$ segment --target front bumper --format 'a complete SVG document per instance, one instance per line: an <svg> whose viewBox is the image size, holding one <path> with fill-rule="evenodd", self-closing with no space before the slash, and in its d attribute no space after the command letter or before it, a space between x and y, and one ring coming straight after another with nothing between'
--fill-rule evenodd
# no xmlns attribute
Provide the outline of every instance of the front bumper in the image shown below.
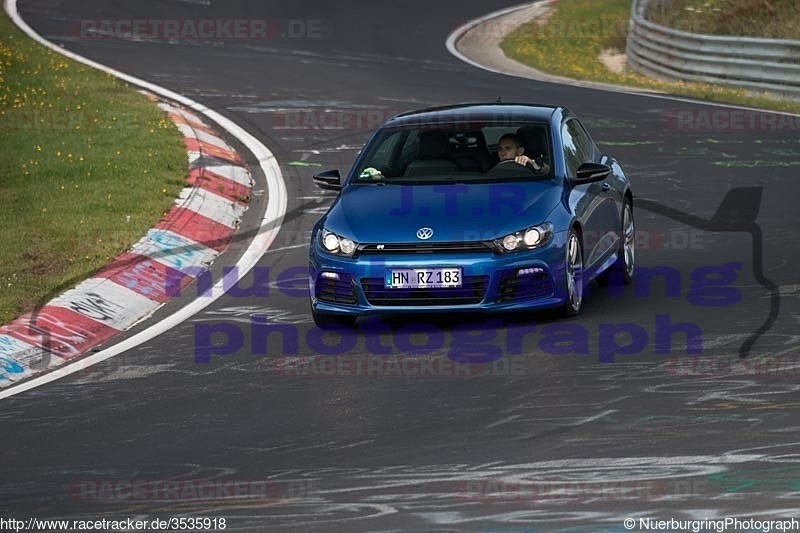
<svg viewBox="0 0 800 533"><path fill-rule="evenodd" d="M450 252L417 254L411 253L362 255L354 259L340 257L323 252L316 243L312 245L310 256L309 283L312 308L317 312L355 316L384 314L475 312L499 312L550 308L560 306L566 301L565 256L566 232L553 233L549 242L542 248L505 254L496 254L489 251L458 253ZM462 268L463 279L461 288L423 289L388 289L384 287L384 275L387 268L416 269L415 268L457 267Z"/></svg>

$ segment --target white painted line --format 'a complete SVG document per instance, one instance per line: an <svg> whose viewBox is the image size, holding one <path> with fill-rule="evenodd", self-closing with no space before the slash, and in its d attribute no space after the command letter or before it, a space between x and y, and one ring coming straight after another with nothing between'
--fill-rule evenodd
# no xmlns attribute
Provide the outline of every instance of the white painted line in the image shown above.
<svg viewBox="0 0 800 533"><path fill-rule="evenodd" d="M457 49L456 44L461 37L470 30L483 23L495 18L531 7L536 4L542 3L544 0L535 0L535 1L494 11L480 17L473 19L458 27L449 34L445 42L445 46L449 52L460 60L477 68L499 74L512 75L503 71L494 69L479 63L464 55Z"/></svg>
<svg viewBox="0 0 800 533"><path fill-rule="evenodd" d="M49 48L72 59L112 75L127 82L179 103L204 115L224 129L246 147L256 158L266 178L268 196L269 200L257 234L243 254L236 266L236 282L247 274L256 264L273 242L280 230L287 207L287 191L277 162L273 154L259 140L235 123L217 112L190 99L156 85L115 70L63 49L39 36L20 16L17 9L17 0L5 0L5 8L12 21L27 35ZM48 373L0 391L0 399L15 395L56 380L106 360L148 341L185 321L211 304L224 294L222 278L215 283L208 297L196 299L175 313L131 337L117 344Z"/></svg>
<svg viewBox="0 0 800 533"><path fill-rule="evenodd" d="M246 209L244 205L227 199L209 190L197 188L185 188L181 192L179 197L175 201L176 207L188 209L229 227L234 229L238 227L241 219Z"/></svg>
<svg viewBox="0 0 800 533"><path fill-rule="evenodd" d="M485 22L519 11L530 8L537 4L547 3L553 0L536 0L524 4L498 10L469 21L457 28L449 34L445 42L446 49L458 59L477 68L491 72L526 79L532 79L544 82L632 95L680 102L698 105L709 106L747 111L766 112L778 115L792 116L796 117L800 115L795 113L750 107L733 104L694 99L636 88L570 78L548 74L512 60L516 64L526 68L528 74L507 71L485 65L473 60L460 52L457 48L457 43L468 31ZM492 31L496 33L496 28L503 28L504 24L495 24Z"/></svg>

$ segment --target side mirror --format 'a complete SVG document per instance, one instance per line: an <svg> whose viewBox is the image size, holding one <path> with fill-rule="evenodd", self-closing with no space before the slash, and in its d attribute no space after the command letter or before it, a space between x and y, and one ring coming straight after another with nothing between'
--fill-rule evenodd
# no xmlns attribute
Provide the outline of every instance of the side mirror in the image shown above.
<svg viewBox="0 0 800 533"><path fill-rule="evenodd" d="M576 172L576 177L571 180L575 183L588 183L603 180L611 173L611 168L608 166L603 164L590 162L580 165Z"/></svg>
<svg viewBox="0 0 800 533"><path fill-rule="evenodd" d="M341 190L342 186L340 173L338 169L326 170L313 175L313 182L319 187L326 190Z"/></svg>

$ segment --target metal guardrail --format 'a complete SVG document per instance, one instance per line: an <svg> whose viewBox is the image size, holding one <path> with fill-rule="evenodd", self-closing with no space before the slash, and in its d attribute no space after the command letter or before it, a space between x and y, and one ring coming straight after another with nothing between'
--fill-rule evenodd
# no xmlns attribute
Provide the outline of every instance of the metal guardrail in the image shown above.
<svg viewBox="0 0 800 533"><path fill-rule="evenodd" d="M669 28L653 23L645 19L651 0L634 0L632 6L626 53L629 66L640 73L657 78L718 84L754 91L765 91L800 99L800 41L707 35L690 33Z"/></svg>

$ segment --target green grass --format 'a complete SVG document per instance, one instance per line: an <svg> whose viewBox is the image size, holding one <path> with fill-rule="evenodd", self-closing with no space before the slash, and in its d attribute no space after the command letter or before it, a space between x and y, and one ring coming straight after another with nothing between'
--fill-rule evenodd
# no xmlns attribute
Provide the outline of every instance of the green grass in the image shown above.
<svg viewBox="0 0 800 533"><path fill-rule="evenodd" d="M624 51L631 5L631 0L561 0L554 4L554 11L543 25L533 22L522 25L503 40L500 46L507 56L544 72L581 80L587 80L653 90L701 99L796 113L800 112L800 103L709 84L689 83L674 83L651 79L628 70L618 74L607 68L599 59L600 53L607 50Z"/></svg>
<svg viewBox="0 0 800 533"><path fill-rule="evenodd" d="M800 40L800 1L794 0L671 0L668 5L653 9L647 15L649 20L672 28L695 33Z"/></svg>
<svg viewBox="0 0 800 533"><path fill-rule="evenodd" d="M0 14L0 250L0 325L38 305L41 299L69 280L86 277L137 241L167 210L184 183L188 165L181 135L164 114L145 96L118 80L72 61L32 41L14 26L4 12Z"/></svg>

